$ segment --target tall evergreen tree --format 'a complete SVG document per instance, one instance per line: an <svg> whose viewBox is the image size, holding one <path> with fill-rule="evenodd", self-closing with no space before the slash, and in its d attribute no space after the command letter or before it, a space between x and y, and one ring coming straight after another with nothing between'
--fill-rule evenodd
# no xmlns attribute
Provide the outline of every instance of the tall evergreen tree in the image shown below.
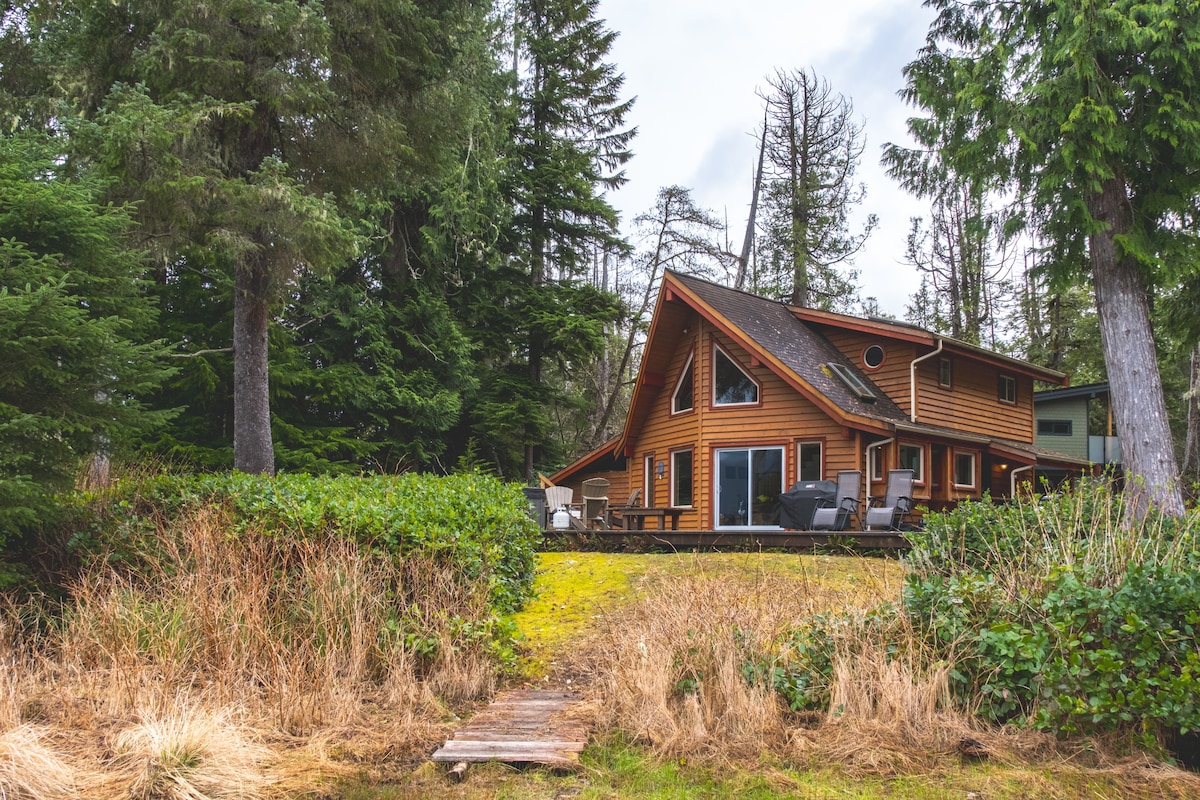
<svg viewBox="0 0 1200 800"><path fill-rule="evenodd" d="M51 76L44 85L65 87L68 106L90 118L108 117L107 132L123 128L123 136L105 136L89 151L119 178L124 197L138 200L141 226L162 254L159 284L186 283L194 269L206 274L192 288L228 291L233 320L224 347L232 346L232 430L234 467L248 471L273 471L268 348L271 321L282 300L309 271L328 272L355 255L355 222L369 202L446 167L469 105L452 73L464 48L475 47L485 29L486 4L478 0L433 0L417 4L394 0L334 0L318 5L296 0L219 0L215 3L86 0L62 5L22 4L28 41Z"/></svg>
<svg viewBox="0 0 1200 800"><path fill-rule="evenodd" d="M522 401L524 419L519 436L524 447L524 476L532 478L541 445L546 441L549 418L545 406L533 398L563 381L547 381L546 363L568 368L572 359L595 357L604 343L604 322L615 317L615 304L598 296L595 289L576 283L596 250L625 248L617 233L618 216L603 194L624 184L623 164L632 156L628 146L636 131L622 126L633 101L620 99L623 77L606 59L617 35L595 17L599 0L516 0L514 11L517 82L512 130L513 156L506 188L514 208L513 228L507 246L513 264L527 275L527 289L515 298L516 315L522 328L526 387L518 388L510 368L507 384Z"/></svg>
<svg viewBox="0 0 1200 800"><path fill-rule="evenodd" d="M1187 100L1200 89L1200 4L1125 0L1041 0L1014 4L928 0L938 13L919 57L906 68L908 98L926 113L910 122L910 130L921 148L935 149L954 172L982 188L1009 190L1022 201L1021 221L1055 250L1051 263L1068 270L1084 263L1094 288L1116 422L1133 498L1131 513L1140 514L1152 506L1167 514L1182 514L1183 507L1148 304L1156 285L1170 285L1196 270L1194 231L1179 220L1194 220L1200 211L1200 106Z"/></svg>
<svg viewBox="0 0 1200 800"><path fill-rule="evenodd" d="M44 516L50 492L68 485L84 460L98 450L111 451L129 438L163 420L164 414L147 413L140 400L166 373L161 345L147 341L155 313L141 277L144 267L140 253L127 247L129 209L101 204L105 184L91 171L78 172L63 160L58 143L36 136L0 137L0 350L5 361L0 373L0 543Z"/></svg>

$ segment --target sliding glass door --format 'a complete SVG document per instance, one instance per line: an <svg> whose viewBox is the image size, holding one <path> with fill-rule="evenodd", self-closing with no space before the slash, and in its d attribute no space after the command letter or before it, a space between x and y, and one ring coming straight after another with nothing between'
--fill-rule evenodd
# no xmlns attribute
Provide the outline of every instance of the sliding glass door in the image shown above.
<svg viewBox="0 0 1200 800"><path fill-rule="evenodd" d="M732 448L716 450L715 506L717 510L715 528L764 527L778 527L780 519L778 497L784 490L784 450L782 447Z"/></svg>

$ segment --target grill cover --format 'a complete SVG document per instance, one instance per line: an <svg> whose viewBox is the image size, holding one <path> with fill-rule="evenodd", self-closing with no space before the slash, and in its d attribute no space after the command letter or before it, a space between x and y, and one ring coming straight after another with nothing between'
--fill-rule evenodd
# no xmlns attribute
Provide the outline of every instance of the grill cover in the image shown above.
<svg viewBox="0 0 1200 800"><path fill-rule="evenodd" d="M831 505L835 502L837 484L833 481L808 481L797 483L790 490L779 497L781 510L780 523L782 528L797 530L811 530L813 515L817 507L826 503Z"/></svg>

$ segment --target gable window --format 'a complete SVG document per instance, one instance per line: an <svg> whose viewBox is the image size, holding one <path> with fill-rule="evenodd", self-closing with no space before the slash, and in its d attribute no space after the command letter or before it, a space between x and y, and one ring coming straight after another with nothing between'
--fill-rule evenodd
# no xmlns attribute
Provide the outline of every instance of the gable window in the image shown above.
<svg viewBox="0 0 1200 800"><path fill-rule="evenodd" d="M884 363L885 357L885 350L878 344L869 346L863 351L862 358L864 367L870 370L878 369Z"/></svg>
<svg viewBox="0 0 1200 800"><path fill-rule="evenodd" d="M797 475L797 481L820 481L823 477L823 442L802 442L797 445L798 452Z"/></svg>
<svg viewBox="0 0 1200 800"><path fill-rule="evenodd" d="M693 451L689 449L671 452L671 505L677 507L681 506L688 507L693 506Z"/></svg>
<svg viewBox="0 0 1200 800"><path fill-rule="evenodd" d="M976 453L956 451L954 455L954 483L957 488L973 489L976 485Z"/></svg>
<svg viewBox="0 0 1200 800"><path fill-rule="evenodd" d="M672 413L679 413L694 409L694 378L693 359L690 354L674 392L672 400Z"/></svg>
<svg viewBox="0 0 1200 800"><path fill-rule="evenodd" d="M939 385L944 388L950 388L952 385L952 371L951 360L947 358L941 358L939 364Z"/></svg>
<svg viewBox="0 0 1200 800"><path fill-rule="evenodd" d="M1038 419L1037 424L1037 432L1040 435L1055 436L1072 436L1072 420Z"/></svg>
<svg viewBox="0 0 1200 800"><path fill-rule="evenodd" d="M921 484L924 480L923 470L924 454L924 447L920 445L900 443L899 448L899 469L913 469L914 482Z"/></svg>
<svg viewBox="0 0 1200 800"><path fill-rule="evenodd" d="M713 398L714 405L745 405L758 403L759 398L759 388L756 382L718 346L714 346L714 391Z"/></svg>
<svg viewBox="0 0 1200 800"><path fill-rule="evenodd" d="M1008 375L1000 375L998 381L998 397L1001 402L1010 403L1016 403L1016 379Z"/></svg>

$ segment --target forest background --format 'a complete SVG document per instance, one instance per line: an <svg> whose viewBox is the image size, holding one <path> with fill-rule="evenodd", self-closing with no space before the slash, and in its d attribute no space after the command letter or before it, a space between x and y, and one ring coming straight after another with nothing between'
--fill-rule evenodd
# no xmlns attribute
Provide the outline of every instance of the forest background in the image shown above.
<svg viewBox="0 0 1200 800"><path fill-rule="evenodd" d="M609 200L634 152L622 73L608 58L617 34L599 18L596 0L429 0L422 2L219 0L209 3L26 0L5 5L0 23L0 339L4 354L0 388L0 541L39 523L54 491L71 483L92 455L156 457L197 470L340 472L481 469L518 482L551 471L612 437L620 428L662 270L667 267L801 304L860 314L879 313L853 265L875 222L853 223L865 189L855 175L864 153L862 124L848 98L812 69L788 64L762 78L758 173L747 178L748 219L731 224L696 206L687 187L663 186L653 207L623 224ZM954 140L915 119L931 159L892 147L885 161L893 176L930 206L925 220L914 220L905 260L921 277L905 319L930 329L1065 371L1076 385L1107 379L1096 301L1075 237L1021 216L1016 184L972 178ZM1144 258L1170 261L1171 270L1145 270L1154 344L1175 450L1186 487L1200 472L1197 401L1200 279L1192 249L1184 247ZM924 91L945 25L907 72L909 101L944 122L954 118ZM1168 226L1195 242L1195 191Z"/></svg>

